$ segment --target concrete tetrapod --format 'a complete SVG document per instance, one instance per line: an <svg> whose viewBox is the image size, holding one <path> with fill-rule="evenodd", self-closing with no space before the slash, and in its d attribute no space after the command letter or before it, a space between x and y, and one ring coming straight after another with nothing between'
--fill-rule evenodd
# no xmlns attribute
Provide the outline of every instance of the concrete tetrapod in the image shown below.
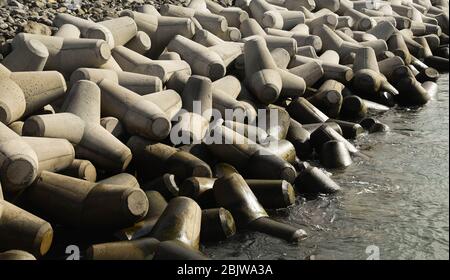
<svg viewBox="0 0 450 280"><path fill-rule="evenodd" d="M229 211L223 208L213 208L211 209L206 209L202 210L202 216L201 227L200 240L202 243L206 242L226 240L228 238L234 235L236 231L236 227L235 222L233 217Z"/></svg>
<svg viewBox="0 0 450 280"><path fill-rule="evenodd" d="M67 89L65 80L61 74L55 71L39 71L35 72L9 72L8 76L0 77L0 121L6 124L8 124L34 113L41 109L46 105L58 99L64 95Z"/></svg>
<svg viewBox="0 0 450 280"><path fill-rule="evenodd" d="M283 18L277 9L264 0L252 0L249 5L250 10L252 15L258 22L262 27L267 28L273 28L282 29L284 23Z"/></svg>
<svg viewBox="0 0 450 280"><path fill-rule="evenodd" d="M23 250L31 253L36 257L40 257L46 254L50 248L53 240L53 230L50 224L44 220L8 202L4 200L0 200L0 251L5 251L15 249Z"/></svg>
<svg viewBox="0 0 450 280"><path fill-rule="evenodd" d="M306 232L303 230L286 224L280 223L270 219L264 209L259 203L255 196L241 175L234 173L220 178L215 181L214 188L214 195L219 206L223 207L231 212L236 222L238 229L248 229L257 231L281 238L289 242L298 242L306 237Z"/></svg>
<svg viewBox="0 0 450 280"><path fill-rule="evenodd" d="M249 14L245 11L242 9L238 7L224 7L219 4L215 2L210 0L206 0L205 2L207 7L211 12L222 16L225 17L229 26L239 28L242 21L243 21L248 18L249 18Z"/></svg>
<svg viewBox="0 0 450 280"><path fill-rule="evenodd" d="M106 115L115 117L120 120L130 134L136 134L150 139L159 140L163 139L168 136L171 129L171 123L167 116L158 106L142 97L136 93L125 88L107 79L104 79L97 84L101 90L101 98L102 96L101 109L102 113Z"/></svg>
<svg viewBox="0 0 450 280"><path fill-rule="evenodd" d="M155 225L167 206L167 203L163 196L157 191L145 191L146 195L149 202L149 208L147 214L144 219L136 223L132 226L121 230L114 235L121 240L136 240L149 235Z"/></svg>
<svg viewBox="0 0 450 280"><path fill-rule="evenodd" d="M180 197L173 198L169 203L154 226L150 235L155 238L161 241L172 240L176 240L197 250L199 249L200 235L202 216L201 209L195 201L187 197L178 196Z"/></svg>
<svg viewBox="0 0 450 280"><path fill-rule="evenodd" d="M60 27L66 24L71 24L77 27L80 31L82 37L87 38L98 39L106 41L111 48L115 47L114 37L110 30L103 26L97 23L68 14L58 13L52 23L57 27Z"/></svg>
<svg viewBox="0 0 450 280"><path fill-rule="evenodd" d="M151 46L151 41L150 37L146 33L142 31L138 31L134 37L129 41L124 46L140 54L144 54L146 53L150 50Z"/></svg>
<svg viewBox="0 0 450 280"><path fill-rule="evenodd" d="M163 90L163 85L161 79L157 77L148 75L124 71L120 72L116 72L111 70L106 69L86 68L80 68L75 70L70 77L70 84L73 85L76 81L81 80L89 80L98 83L103 79L107 79L112 81L136 93L143 95L151 93L158 92Z"/></svg>
<svg viewBox="0 0 450 280"><path fill-rule="evenodd" d="M124 170L128 165L131 159L131 153L129 149L100 125L100 88L94 83L86 80L82 80L75 83L68 95L62 107L64 113L60 113L49 115L36 115L31 117L26 120L23 128L23 134L29 136L61 138L69 140L75 147L76 154L78 158L91 160L97 166L105 170L118 171Z"/></svg>
<svg viewBox="0 0 450 280"><path fill-rule="evenodd" d="M282 80L278 72L278 68L271 55L263 38L258 36L253 37L245 43L244 48L246 83L253 94L257 97L259 101L266 104L272 103L278 99L282 89Z"/></svg>
<svg viewBox="0 0 450 280"><path fill-rule="evenodd" d="M261 179L282 179L292 183L296 176L295 168L288 162L262 146L224 126L219 125L212 130L213 138L208 145L209 150L217 157L224 162L231 164L250 178Z"/></svg>
<svg viewBox="0 0 450 280"><path fill-rule="evenodd" d="M57 32L53 35L57 37L68 38L80 38L81 32L78 27L72 24L66 23L68 24L64 24L59 27Z"/></svg>
<svg viewBox="0 0 450 280"><path fill-rule="evenodd" d="M138 174L142 173L149 177L153 174L153 178L160 176L165 173L175 174L177 181L182 181L186 178L194 176L205 177L212 177L212 171L208 164L193 155L162 143L158 143L136 136L132 136L127 143L133 154L135 162L138 168Z"/></svg>
<svg viewBox="0 0 450 280"><path fill-rule="evenodd" d="M191 68L185 61L181 60L152 60L146 57L123 46L118 46L113 49L112 53L114 58L123 70L136 73L145 74L151 76L155 76L165 82L176 72L185 72L191 75Z"/></svg>
<svg viewBox="0 0 450 280"><path fill-rule="evenodd" d="M178 123L173 126L171 133L171 135L178 135L183 143L189 144L192 143L200 143L206 134L211 116L212 102L212 84L210 79L206 77L196 75L192 75L188 80L181 95L183 107L182 112L174 119L178 119Z"/></svg>
<svg viewBox="0 0 450 280"><path fill-rule="evenodd" d="M159 192L163 197L164 198L169 201L175 197L179 196L179 190L176 179L174 174L166 173L154 179L153 180L144 182L142 186L142 189L146 191L153 190Z"/></svg>
<svg viewBox="0 0 450 280"><path fill-rule="evenodd" d="M276 209L285 208L291 205L295 202L295 193L291 184L284 180L247 179L246 181L253 193L264 208L271 209ZM203 208L213 208L217 207L217 203L213 193L213 189L214 183L218 178L192 177L185 180L180 187L180 195L189 197L193 199ZM235 169L231 170L227 170L227 172L217 177L223 177L232 173L236 173Z"/></svg>
<svg viewBox="0 0 450 280"><path fill-rule="evenodd" d="M205 76L209 78L214 81L223 77L226 73L225 65L222 59L218 54L199 44L189 39L179 35L176 35L170 42L167 46L167 50L176 52L180 54L181 58L187 62L191 67L193 73L199 75Z"/></svg>
<svg viewBox="0 0 450 280"><path fill-rule="evenodd" d="M5 66L10 70L15 72L22 71L42 71L47 61L49 56L49 52L46 46L38 40L34 39L30 39L28 40L24 40L20 42L15 44L12 52L5 57L1 62Z"/></svg>
<svg viewBox="0 0 450 280"><path fill-rule="evenodd" d="M3 260L17 260L32 261L37 259L31 254L25 251L19 250L10 250L2 253L0 253L0 261Z"/></svg>
<svg viewBox="0 0 450 280"><path fill-rule="evenodd" d="M73 177L85 180L91 182L96 182L97 176L96 168L95 167L90 161L86 160L74 159L72 163L66 168L59 172L60 173L64 175Z"/></svg>
<svg viewBox="0 0 450 280"><path fill-rule="evenodd" d="M133 18L124 16L125 17L121 17L112 19L104 21L98 22L98 24L103 26L108 29L111 33L114 40L114 47L117 46L124 45L132 39L136 35L138 30L135 22Z"/></svg>
<svg viewBox="0 0 450 280"><path fill-rule="evenodd" d="M145 193L138 187L131 187L127 185L122 185L102 183L94 183L71 177L50 172L45 171L40 174L38 179L21 195L24 201L26 208L40 213L45 217L54 222L71 227L104 230L118 229L130 226L144 218L148 212L149 203Z"/></svg>
<svg viewBox="0 0 450 280"><path fill-rule="evenodd" d="M14 192L22 190L33 182L38 173L39 163L37 155L33 149L19 136L2 123L0 121L0 177L3 188Z"/></svg>
<svg viewBox="0 0 450 280"><path fill-rule="evenodd" d="M24 33L19 33L14 39L12 43L13 47L18 46L31 39L37 40L47 47L49 55L45 65L44 69L49 70L55 70L60 72L68 78L72 72L78 68L83 67L99 67L107 62L111 57L111 49L105 41L96 39L64 38L58 37Z"/></svg>

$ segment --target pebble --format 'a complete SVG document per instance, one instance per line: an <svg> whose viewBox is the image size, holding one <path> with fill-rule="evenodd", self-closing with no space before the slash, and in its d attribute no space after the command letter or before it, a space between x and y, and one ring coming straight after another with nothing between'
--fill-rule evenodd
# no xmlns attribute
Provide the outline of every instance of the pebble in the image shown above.
<svg viewBox="0 0 450 280"><path fill-rule="evenodd" d="M71 1L61 0L39 0L35 1L27 0L0 0L0 45L4 43L7 39L13 38L18 32L22 31L22 25L29 21L31 21L45 25L51 28L56 13L69 13L85 19L91 19L95 21L101 21L108 17L116 16L121 11L127 9L133 9L143 4L149 4L153 5L157 8L164 3L174 3L178 4L186 2L182 0L173 1L155 0L124 0L120 1L112 0L98 0L94 1L78 0ZM34 34L47 34L50 29L42 27L37 27L42 32ZM230 0L218 0L219 3L230 6L232 1ZM33 31L36 32L36 28L32 28Z"/></svg>

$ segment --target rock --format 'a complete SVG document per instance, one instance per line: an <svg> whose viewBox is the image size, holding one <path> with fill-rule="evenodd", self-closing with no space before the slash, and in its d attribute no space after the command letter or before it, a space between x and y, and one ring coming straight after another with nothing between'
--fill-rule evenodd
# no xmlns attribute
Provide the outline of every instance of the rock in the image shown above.
<svg viewBox="0 0 450 280"><path fill-rule="evenodd" d="M53 23L50 19L42 17L42 19L41 17L38 21L39 23L44 25L48 27L48 26L52 26L53 24Z"/></svg>
<svg viewBox="0 0 450 280"><path fill-rule="evenodd" d="M38 0L34 2L33 5L34 6L42 9L42 8L46 7L46 3L43 1Z"/></svg>
<svg viewBox="0 0 450 280"><path fill-rule="evenodd" d="M14 0L9 0L11 1L8 1L9 6L18 7L19 9L23 9L24 5L19 2Z"/></svg>
<svg viewBox="0 0 450 280"><path fill-rule="evenodd" d="M67 9L66 7L61 7L56 10L58 13L64 13L68 10Z"/></svg>
<svg viewBox="0 0 450 280"><path fill-rule="evenodd" d="M51 28L48 26L44 24L32 21L28 21L23 27L23 32L28 33L43 35L48 35L49 37L52 33L51 32Z"/></svg>
<svg viewBox="0 0 450 280"><path fill-rule="evenodd" d="M23 16L26 15L26 11L22 9L18 8L19 9L14 9L11 11L11 15L19 15Z"/></svg>
<svg viewBox="0 0 450 280"><path fill-rule="evenodd" d="M220 4L225 7L229 7L233 5L233 0L216 0L213 2L218 2Z"/></svg>

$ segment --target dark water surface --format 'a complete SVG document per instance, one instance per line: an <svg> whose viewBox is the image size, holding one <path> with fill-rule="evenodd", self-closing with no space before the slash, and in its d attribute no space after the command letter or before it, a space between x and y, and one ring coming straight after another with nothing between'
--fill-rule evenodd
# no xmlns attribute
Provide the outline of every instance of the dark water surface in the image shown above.
<svg viewBox="0 0 450 280"><path fill-rule="evenodd" d="M278 220L301 226L308 232L309 238L299 244L293 245L260 233L241 233L222 243L208 246L203 250L212 257L219 259L302 259L312 256L317 259L367 259L370 253L366 253L367 246L378 246L380 259L449 259L449 75L442 76L438 82L440 90L436 100L432 100L423 108L410 110L398 109L392 110L377 118L391 128L390 132L365 135L355 141L363 153L371 157L369 160L355 158L353 164L343 172L334 172L333 177L344 189L340 194L330 197L323 197L309 201L298 199L295 206L282 212L272 213Z"/></svg>

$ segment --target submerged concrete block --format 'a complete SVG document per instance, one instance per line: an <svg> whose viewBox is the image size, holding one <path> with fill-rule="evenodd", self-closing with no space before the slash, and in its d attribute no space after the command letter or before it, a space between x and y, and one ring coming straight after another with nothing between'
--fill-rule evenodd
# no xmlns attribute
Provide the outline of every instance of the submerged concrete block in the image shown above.
<svg viewBox="0 0 450 280"><path fill-rule="evenodd" d="M236 231L236 228L234 219L230 212L224 208L214 208L212 209L206 209L202 210L202 215L201 236L200 238L201 242L219 241L224 240L234 235Z"/></svg>
<svg viewBox="0 0 450 280"><path fill-rule="evenodd" d="M330 168L345 168L349 166L352 162L350 154L347 149L344 143L340 141L335 140L331 140L325 143L324 143L321 149L320 161L325 167Z"/></svg>
<svg viewBox="0 0 450 280"><path fill-rule="evenodd" d="M284 180L258 180L250 179L245 181L246 182L259 201L265 208L272 209L276 209L285 208L294 204L295 200L295 192L293 186L288 182Z"/></svg>
<svg viewBox="0 0 450 280"><path fill-rule="evenodd" d="M178 197L171 200L160 217L158 221L152 229L151 236L163 241L170 240L177 240L195 249L199 249L200 235L202 215L201 209L195 201L186 197Z"/></svg>
<svg viewBox="0 0 450 280"><path fill-rule="evenodd" d="M171 240L167 241L160 242L156 250L153 259L154 260L209 260L209 258L197 250L193 250L191 247L187 246L180 242L175 240Z"/></svg>
<svg viewBox="0 0 450 280"><path fill-rule="evenodd" d="M298 241L306 237L306 231L274 221L269 218L267 213L258 201L254 194L242 176L237 173L234 173L217 179L214 185L214 195L219 205L229 210L232 214L237 224L237 228L245 228L265 233L277 237L282 238L290 242L294 241Z"/></svg>
<svg viewBox="0 0 450 280"><path fill-rule="evenodd" d="M329 177L319 169L315 167L309 167L300 173L296 181L295 185L298 192L306 194L315 194L322 193L326 194L333 193L337 192L341 190L340 186L337 184Z"/></svg>

